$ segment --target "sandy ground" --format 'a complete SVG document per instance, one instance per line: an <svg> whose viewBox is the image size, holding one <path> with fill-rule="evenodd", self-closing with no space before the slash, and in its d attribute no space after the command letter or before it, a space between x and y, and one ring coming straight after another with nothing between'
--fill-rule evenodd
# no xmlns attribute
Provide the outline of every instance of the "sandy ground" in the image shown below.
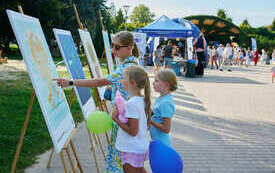
<svg viewBox="0 0 275 173"><path fill-rule="evenodd" d="M252 66L248 68L244 67L233 67L233 72L222 72L207 69L205 73L205 77L192 79L181 77L178 78L179 84L179 89L173 94L176 107L176 113L172 121L172 127L173 147L179 152L183 159L184 165L184 172L189 173L221 173L225 172L270 173L275 172L275 112L275 84L271 84L271 75L270 71L271 66L261 65L256 67ZM78 155L85 172L96 173L96 170L91 150L89 150L90 145L84 123L80 125L73 139L76 146ZM39 157L38 163L25 170L26 173L45 173L64 172L61 163L60 158L55 154L50 168L46 168L50 152L46 152ZM100 166L101 172L104 172L104 159L99 149L97 147L97 154ZM0 80L3 80L3 66L4 65L0 65ZM5 68L18 69L22 70L23 66L9 67L4 67ZM105 143L104 136L101 136L103 142ZM152 74L152 69L147 70ZM148 162L145 166L149 169ZM155 98L157 93L153 93Z"/></svg>

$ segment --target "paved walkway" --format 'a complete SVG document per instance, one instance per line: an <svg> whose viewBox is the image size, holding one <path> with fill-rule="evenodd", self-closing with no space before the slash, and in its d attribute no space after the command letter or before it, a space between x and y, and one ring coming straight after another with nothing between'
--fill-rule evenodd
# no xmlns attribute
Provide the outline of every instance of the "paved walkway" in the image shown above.
<svg viewBox="0 0 275 173"><path fill-rule="evenodd" d="M236 173L275 173L275 104L275 84L271 84L271 75L269 71L272 66L265 66L261 65L257 67L252 66L248 68L242 67L234 67L232 72L220 72L213 70L206 70L206 76L202 78L189 79L181 77L179 79L179 88L174 94L174 99L177 111L172 123L172 129L173 145L183 158L184 162L184 173L225 173L229 172ZM92 155L89 149L90 144L87 135L87 131L82 123L74 137L74 139L80 159L85 172L96 173L95 167ZM60 159L55 155L50 169L46 169L47 160L49 156L49 152L40 156L39 163L25 170L28 173L42 173L63 172ZM98 152L102 173L104 169L104 160L100 152Z"/></svg>

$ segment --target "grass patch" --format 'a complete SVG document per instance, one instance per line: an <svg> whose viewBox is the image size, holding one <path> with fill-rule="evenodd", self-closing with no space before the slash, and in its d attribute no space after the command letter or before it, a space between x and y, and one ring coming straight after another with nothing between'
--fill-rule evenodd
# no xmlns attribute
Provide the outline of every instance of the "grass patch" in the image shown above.
<svg viewBox="0 0 275 173"><path fill-rule="evenodd" d="M10 172L11 165L13 160L20 135L26 115L28 106L33 89L27 72L22 71L20 72L9 72L10 75L16 75L17 79L15 80L0 80L0 113L1 117L0 126L0 139L1 137L0 146L0 172ZM48 150L53 146L48 130L37 99L35 99L31 114L29 124L24 139L20 155L17 164L16 172L22 173L25 168L36 162L38 155ZM76 124L83 121L83 115L76 97L74 97L71 111ZM68 78L68 71L58 71L60 77ZM88 70L85 66L84 71L87 78L91 78ZM71 89L69 88L64 91L68 99L69 97ZM107 73L107 69L103 67L103 71L106 76ZM94 94L94 90L92 88L92 94Z"/></svg>

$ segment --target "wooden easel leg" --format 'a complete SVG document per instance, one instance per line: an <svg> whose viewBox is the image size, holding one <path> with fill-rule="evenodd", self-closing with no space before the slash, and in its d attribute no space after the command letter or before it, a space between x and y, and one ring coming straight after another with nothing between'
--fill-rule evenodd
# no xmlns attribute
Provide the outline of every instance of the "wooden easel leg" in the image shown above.
<svg viewBox="0 0 275 173"><path fill-rule="evenodd" d="M109 113L108 109L105 98L103 101L103 102L105 110L109 115Z"/></svg>
<svg viewBox="0 0 275 173"><path fill-rule="evenodd" d="M106 159L104 149L100 139L98 135L96 135L96 136L98 140L101 151L103 155L104 159Z"/></svg>
<svg viewBox="0 0 275 173"><path fill-rule="evenodd" d="M88 133L91 146L91 148L95 162L97 170L98 173L100 173L100 171L97 159L95 148L93 144L92 137L92 135L88 129L87 127L87 129Z"/></svg>
<svg viewBox="0 0 275 173"><path fill-rule="evenodd" d="M81 173L84 173L84 171L81 165L78 157L76 151L75 147L71 139L70 141L70 145L72 149L74 155L77 163L77 165Z"/></svg>
<svg viewBox="0 0 275 173"><path fill-rule="evenodd" d="M28 109L25 121L24 120L24 124L21 132L19 141L16 152L14 159L12 163L11 171L9 172L14 173L15 171L16 165L20 152L23 141L24 136L28 125L31 112L35 96L35 91L33 90L32 94L28 108Z"/></svg>
<svg viewBox="0 0 275 173"><path fill-rule="evenodd" d="M70 165L73 173L77 173L77 172L74 166L71 156L70 152L67 146L64 150L66 151Z"/></svg>
<svg viewBox="0 0 275 173"><path fill-rule="evenodd" d="M99 144L97 139L95 135L95 134L92 133L92 137L94 138L95 144L96 145L98 145Z"/></svg>
<svg viewBox="0 0 275 173"><path fill-rule="evenodd" d="M110 140L108 133L106 132L105 134L108 145L110 145L110 141L109 138Z"/></svg>
<svg viewBox="0 0 275 173"><path fill-rule="evenodd" d="M51 161L53 157L54 149L53 147L51 150L51 153L48 161L47 168L50 168Z"/></svg>
<svg viewBox="0 0 275 173"><path fill-rule="evenodd" d="M63 168L64 166L64 171L65 173L69 173L65 160L65 158L63 152L64 151L60 151L60 157L62 162Z"/></svg>

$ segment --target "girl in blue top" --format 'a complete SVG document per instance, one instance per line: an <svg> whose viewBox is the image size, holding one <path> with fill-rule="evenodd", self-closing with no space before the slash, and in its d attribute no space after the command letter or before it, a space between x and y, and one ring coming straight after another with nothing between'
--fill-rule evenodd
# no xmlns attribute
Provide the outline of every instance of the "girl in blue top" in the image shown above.
<svg viewBox="0 0 275 173"><path fill-rule="evenodd" d="M172 97L171 92L175 91L177 88L177 81L175 73L172 70L168 69L164 69L159 71L158 71L155 77L155 81L153 82L153 86L155 91L160 93L160 96L157 98L153 107L153 113L154 113L151 119L151 123L152 125L150 129L150 133L152 140L158 140L169 146L171 145L171 137L169 133L170 133L171 125L171 120L175 112L175 106Z"/></svg>

